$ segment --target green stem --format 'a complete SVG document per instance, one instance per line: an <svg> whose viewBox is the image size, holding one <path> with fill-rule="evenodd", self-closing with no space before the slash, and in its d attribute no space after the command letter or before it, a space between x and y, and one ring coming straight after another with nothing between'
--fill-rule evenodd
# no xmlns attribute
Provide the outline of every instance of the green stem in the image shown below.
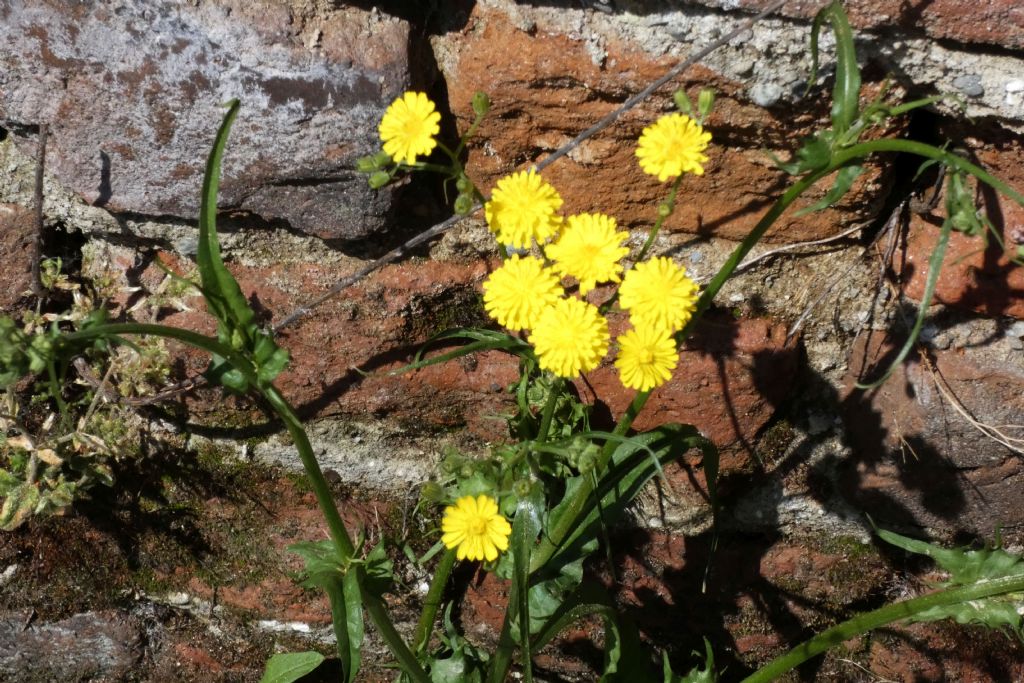
<svg viewBox="0 0 1024 683"><path fill-rule="evenodd" d="M343 566L347 565L354 553L354 546L336 505L328 484L323 474L301 422L290 405L274 386L262 387L261 392L284 422L295 445L304 469L322 513L327 521L328 529L337 549Z"/></svg>
<svg viewBox="0 0 1024 683"><path fill-rule="evenodd" d="M300 420L290 405L273 385L260 385L251 362L242 355L212 338L183 329L160 325L132 323L112 323L65 335L65 341L75 343L101 337L124 335L151 335L171 338L223 357L244 375L263 395L274 410L284 422L294 442L331 536L343 565L348 565L354 553L354 547ZM409 676L417 683L430 683L430 680L395 628L380 600L367 591L361 589L363 604L392 653ZM350 570L360 572L360 584L362 588L364 568L350 564Z"/></svg>
<svg viewBox="0 0 1024 683"><path fill-rule="evenodd" d="M643 261L653 244L663 224L674 211L677 195L683 177L681 173L673 183L666 201L659 205L659 211L658 216L639 252L633 260L635 264ZM607 313L617 300L619 295L619 288L617 287L609 299L600 306L601 313ZM662 214L660 206L665 206L669 209Z"/></svg>
<svg viewBox="0 0 1024 683"><path fill-rule="evenodd" d="M1024 576L1017 575L980 582L970 586L945 590L909 600L894 603L855 617L825 631L765 665L746 678L740 683L765 683L776 680L781 675L817 655L843 642L874 629L909 618L935 607L951 605L1024 590Z"/></svg>
<svg viewBox="0 0 1024 683"><path fill-rule="evenodd" d="M456 553L454 549L449 549L442 556L437 565L427 594L424 600L423 609L413 639L413 649L418 654L422 654L426 651L437 613L442 602L442 594L456 562Z"/></svg>
<svg viewBox="0 0 1024 683"><path fill-rule="evenodd" d="M517 582L512 581L505 616L499 638L499 643L489 667L486 682L491 683L503 683L511 666L514 649L516 644L512 634L512 621L516 616L519 601L517 593Z"/></svg>
<svg viewBox="0 0 1024 683"><path fill-rule="evenodd" d="M542 419L538 431L536 439L536 443L544 443L548 437L555 409L564 384L564 378L558 377L551 383L548 398L542 413Z"/></svg>
<svg viewBox="0 0 1024 683"><path fill-rule="evenodd" d="M671 216L674 211L676 199L683 175L681 173L674 181L667 199L663 204L659 204L659 210L657 219L633 262L639 262L643 260L652 246L664 222ZM667 211L662 211L661 206L667 207Z"/></svg>
<svg viewBox="0 0 1024 683"><path fill-rule="evenodd" d="M406 644L402 637L395 628L382 602L363 587L365 576L363 568L361 566L353 568L360 573L360 585L363 605L384 640L406 674L417 683L431 683L431 679L425 672L416 657Z"/></svg>
<svg viewBox="0 0 1024 683"><path fill-rule="evenodd" d="M911 140L886 138L863 142L836 152L829 168L829 172L851 161L878 152L899 152L913 154L939 161L970 174L1015 201L1024 207L1024 196L1006 183L993 176L983 169L955 154L933 146Z"/></svg>
<svg viewBox="0 0 1024 683"><path fill-rule="evenodd" d="M599 476L585 478L573 499L568 503L565 513L560 516L559 521L542 536L539 544L532 553L530 571L534 573L544 566L557 550L562 542L575 527L577 519L586 505L588 498L595 489ZM646 402L651 392L641 392L636 394L633 400L612 432L613 436L623 436L630 428L635 418ZM594 472L601 473L605 470L619 442L617 439L608 439L603 448Z"/></svg>

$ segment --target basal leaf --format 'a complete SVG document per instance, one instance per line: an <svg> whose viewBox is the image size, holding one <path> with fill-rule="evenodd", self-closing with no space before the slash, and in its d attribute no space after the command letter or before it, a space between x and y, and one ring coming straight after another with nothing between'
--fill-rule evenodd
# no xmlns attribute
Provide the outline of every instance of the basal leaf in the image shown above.
<svg viewBox="0 0 1024 683"><path fill-rule="evenodd" d="M940 584L945 588L965 587L1007 577L1024 575L1024 558L999 548L986 548L978 550L949 549L879 529L875 532L885 541L909 552L925 555L931 558L944 570L950 574L950 578ZM1001 595L946 605L938 605L914 614L910 621L932 621L950 618L962 624L978 624L993 628L1006 629L1024 641L1024 593L1009 593Z"/></svg>
<svg viewBox="0 0 1024 683"><path fill-rule="evenodd" d="M317 652L310 651L306 652L278 654L274 655L269 659L260 683L291 683L314 671L324 661L324 656Z"/></svg>

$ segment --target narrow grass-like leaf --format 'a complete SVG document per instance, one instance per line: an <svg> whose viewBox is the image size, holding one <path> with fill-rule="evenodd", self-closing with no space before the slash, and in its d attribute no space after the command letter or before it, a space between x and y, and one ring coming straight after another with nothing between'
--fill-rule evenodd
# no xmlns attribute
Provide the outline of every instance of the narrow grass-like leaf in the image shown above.
<svg viewBox="0 0 1024 683"><path fill-rule="evenodd" d="M833 92L833 100L831 112L833 129L837 136L847 131L859 114L859 97L861 81L853 36L846 14L839 0L834 0L824 11L831 23L836 42L836 56L837 60L836 77Z"/></svg>
<svg viewBox="0 0 1024 683"><path fill-rule="evenodd" d="M228 102L228 110L219 129L212 149L207 161L203 183L199 220L199 238L197 252L197 264L207 305L214 316L231 329L247 326L253 322L254 315L237 282L224 265L221 258L216 226L217 201L221 164L230 129L240 107L238 99Z"/></svg>
<svg viewBox="0 0 1024 683"><path fill-rule="evenodd" d="M685 676L678 675L673 672L668 659L667 653L663 652L663 683L715 683L718 679L714 666L714 660L713 653L710 642L705 637L704 641L705 647L704 668L695 667Z"/></svg>
<svg viewBox="0 0 1024 683"><path fill-rule="evenodd" d="M312 672L324 661L324 656L317 652L309 651L308 652L276 654L269 659L260 683L292 683Z"/></svg>
<svg viewBox="0 0 1024 683"><path fill-rule="evenodd" d="M827 193L817 202L796 212L793 217L798 217L830 207L840 200L849 190L856 179L863 171L863 167L859 165L850 165L839 170L833 185Z"/></svg>
<svg viewBox="0 0 1024 683"><path fill-rule="evenodd" d="M532 350L528 344L517 338L502 332L477 328L458 328L440 333L426 342L416 354L413 362L400 368L388 371L388 375L396 375L449 361L478 351L501 350L525 358L532 357ZM467 338L473 341L458 348L429 358L424 358L424 354L431 345L441 341Z"/></svg>

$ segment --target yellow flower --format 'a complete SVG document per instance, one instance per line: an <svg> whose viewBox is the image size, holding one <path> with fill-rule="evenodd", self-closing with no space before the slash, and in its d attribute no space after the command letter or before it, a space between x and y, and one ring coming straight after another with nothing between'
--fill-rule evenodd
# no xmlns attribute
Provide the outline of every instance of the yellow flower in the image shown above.
<svg viewBox="0 0 1024 683"><path fill-rule="evenodd" d="M677 364L678 356L674 339L668 331L648 326L642 326L628 331L617 339L619 351L615 364L619 370L621 382L625 387L643 391L647 391L659 386L671 378L672 371Z"/></svg>
<svg viewBox="0 0 1024 683"><path fill-rule="evenodd" d="M530 339L538 357L540 367L562 377L574 378L580 374L596 368L608 350L610 336L607 321L593 305L575 298L559 300L544 310L534 327Z"/></svg>
<svg viewBox="0 0 1024 683"><path fill-rule="evenodd" d="M553 304L563 295L558 276L539 259L531 256L521 257L517 253L507 260L483 282L485 309L490 316L507 329L514 331L532 328L545 308Z"/></svg>
<svg viewBox="0 0 1024 683"><path fill-rule="evenodd" d="M542 244L561 228L562 220L556 213L562 205L562 199L554 188L543 180L534 170L518 172L499 180L489 200L485 205L485 216L491 231L495 233L498 241L516 248L529 248L532 239Z"/></svg>
<svg viewBox="0 0 1024 683"><path fill-rule="evenodd" d="M497 500L485 495L467 496L458 499L453 506L446 507L442 521L442 541L448 549L457 549L457 559L494 561L509 545L508 538L511 532L511 524L498 512Z"/></svg>
<svg viewBox="0 0 1024 683"><path fill-rule="evenodd" d="M670 332L678 331L689 321L696 307L699 288L686 274L685 268L677 265L668 258L658 257L638 264L625 274L619 290L620 306L628 311L635 327L647 326L660 328Z"/></svg>
<svg viewBox="0 0 1024 683"><path fill-rule="evenodd" d="M554 262L553 268L561 274L574 277L579 281L579 293L585 296L598 282L619 281L623 266L618 261L628 253L628 248L620 245L629 237L627 232L616 232L616 220L608 215L584 213L567 218L565 228L556 241L546 247L545 254Z"/></svg>
<svg viewBox="0 0 1024 683"><path fill-rule="evenodd" d="M383 145L383 150L397 162L411 165L415 163L418 155L430 155L437 143L435 137L439 132L440 115L435 109L435 104L422 92L406 92L388 107L379 126L379 132Z"/></svg>
<svg viewBox="0 0 1024 683"><path fill-rule="evenodd" d="M703 153L712 136L690 117L677 113L662 116L658 121L644 129L639 139L636 152L641 168L645 173L656 176L662 182L686 172L703 175L704 171L702 164L708 160Z"/></svg>

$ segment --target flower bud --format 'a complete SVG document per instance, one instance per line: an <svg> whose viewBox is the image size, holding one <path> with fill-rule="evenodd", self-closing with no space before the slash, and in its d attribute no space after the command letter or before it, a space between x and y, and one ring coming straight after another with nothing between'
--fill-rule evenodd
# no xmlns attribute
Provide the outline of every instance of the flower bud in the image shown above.
<svg viewBox="0 0 1024 683"><path fill-rule="evenodd" d="M436 503L442 500L444 493L444 488L434 481L427 481L422 487L420 491L421 498L425 501Z"/></svg>
<svg viewBox="0 0 1024 683"><path fill-rule="evenodd" d="M658 209L658 216L664 219L671 215L673 210L671 206L667 203L664 202L659 204Z"/></svg>
<svg viewBox="0 0 1024 683"><path fill-rule="evenodd" d="M459 194L455 200L453 208L456 214L465 215L469 213L473 207L473 200L469 195L463 194Z"/></svg>
<svg viewBox="0 0 1024 683"><path fill-rule="evenodd" d="M371 173L379 169L374 156L367 156L357 159L356 164L356 171L363 173Z"/></svg>
<svg viewBox="0 0 1024 683"><path fill-rule="evenodd" d="M369 186L373 189L379 189L389 183L391 178L387 172L381 171L376 171L369 177L368 182Z"/></svg>
<svg viewBox="0 0 1024 683"><path fill-rule="evenodd" d="M673 99L677 108L681 113L689 115L692 113L692 105L685 91L679 88L673 95Z"/></svg>
<svg viewBox="0 0 1024 683"><path fill-rule="evenodd" d="M472 107L475 114L482 117L488 113L491 103L487 94L478 90L473 96L472 101Z"/></svg>
<svg viewBox="0 0 1024 683"><path fill-rule="evenodd" d="M512 491L516 498L521 499L528 497L532 489L532 482L527 479L519 479L512 485Z"/></svg>
<svg viewBox="0 0 1024 683"><path fill-rule="evenodd" d="M700 91L698 99L698 116L703 120L710 113L715 101L715 91L709 88L705 88Z"/></svg>
<svg viewBox="0 0 1024 683"><path fill-rule="evenodd" d="M373 160L375 164L377 169L383 168L391 164L393 160L390 155L382 150L373 156Z"/></svg>
<svg viewBox="0 0 1024 683"><path fill-rule="evenodd" d="M459 175L456 181L456 187L459 192L463 194L467 193L471 190L473 186L471 181L464 175Z"/></svg>

